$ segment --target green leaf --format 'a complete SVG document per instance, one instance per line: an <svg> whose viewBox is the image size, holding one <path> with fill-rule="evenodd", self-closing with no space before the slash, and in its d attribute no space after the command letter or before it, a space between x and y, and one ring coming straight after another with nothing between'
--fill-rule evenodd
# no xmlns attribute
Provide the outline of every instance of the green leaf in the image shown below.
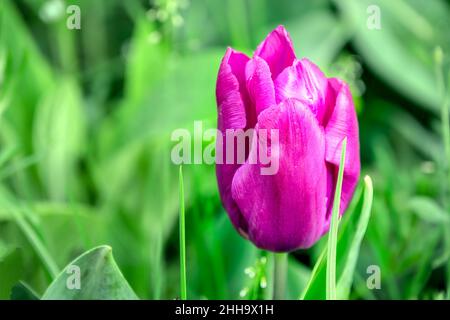
<svg viewBox="0 0 450 320"><path fill-rule="evenodd" d="M307 14L286 23L286 27L292 38L297 55L303 57L307 57L322 68L328 67L336 57L342 49L346 42L350 41L350 32L348 27L344 22L340 20L329 10L320 9L318 10L312 10Z"/></svg>
<svg viewBox="0 0 450 320"><path fill-rule="evenodd" d="M351 203L346 213L341 220L337 242L336 255L336 266L337 274L342 274L338 282L337 293L342 293L345 288L349 286L348 279L355 268L353 266L358 257L360 242L367 226L368 217L365 215L369 213L363 208L369 208L370 201L369 200L372 192L367 191L372 188L368 184L371 178L365 177L365 193L361 210L361 203L362 188L358 187ZM316 300L326 299L326 275L327 247L325 247L318 259L313 269L308 283L302 293L299 299ZM338 298L342 298L342 294L337 296Z"/></svg>
<svg viewBox="0 0 450 320"><path fill-rule="evenodd" d="M327 296L327 300L336 300L336 255L337 239L339 219L339 214L341 194L342 184L345 162L346 147L347 143L347 137L342 142L342 148L337 181L334 196L330 229L328 236L327 259L326 290Z"/></svg>
<svg viewBox="0 0 450 320"><path fill-rule="evenodd" d="M339 299L348 299L351 286L353 282L353 277L357 262L362 241L366 232L370 217L373 199L373 187L371 178L367 175L364 179L365 185L363 203L361 213L356 230L356 232L354 236L350 247L345 266L337 285L337 294Z"/></svg>
<svg viewBox="0 0 450 320"><path fill-rule="evenodd" d="M363 0L359 1L349 0L340 1L336 0L335 2L347 23L353 27L354 33L354 45L358 53L362 56L369 67L387 83L404 95L421 106L434 111L439 111L439 99L436 93L436 85L434 79L432 64L432 50L438 44L446 45L449 39L446 24L448 9L443 1L430 1L426 3L419 1L411 1ZM379 8L381 22L380 29L371 29L367 27L368 19L375 14L369 8ZM442 27L434 27L438 25Z"/></svg>
<svg viewBox="0 0 450 320"><path fill-rule="evenodd" d="M61 84L47 95L36 111L33 134L34 148L37 154L42 155L43 159L39 163L39 171L48 193L51 199L57 201L61 201L65 200L76 177L76 165L78 160L85 145L85 122L80 95L76 82L68 78L62 79Z"/></svg>
<svg viewBox="0 0 450 320"><path fill-rule="evenodd" d="M90 300L94 299L99 300L134 300L138 298L122 274L113 258L111 246L99 246L86 252L67 265L64 269L48 288L41 299L46 300ZM80 289L69 289L67 285L71 278L77 274L71 271L74 266L78 267L80 271Z"/></svg>
<svg viewBox="0 0 450 320"><path fill-rule="evenodd" d="M30 288L27 284L21 281L20 281L12 288L10 298L12 300L40 300L38 295L34 291L34 290Z"/></svg>
<svg viewBox="0 0 450 320"><path fill-rule="evenodd" d="M434 224L440 224L449 222L449 217L446 211L439 206L434 200L427 197L422 196L418 196L413 198L409 202L409 206L412 211L421 219L426 222Z"/></svg>

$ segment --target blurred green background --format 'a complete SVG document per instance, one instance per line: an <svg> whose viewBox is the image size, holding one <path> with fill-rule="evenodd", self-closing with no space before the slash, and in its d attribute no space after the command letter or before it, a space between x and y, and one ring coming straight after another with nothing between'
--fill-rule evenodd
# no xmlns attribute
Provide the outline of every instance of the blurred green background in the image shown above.
<svg viewBox="0 0 450 320"><path fill-rule="evenodd" d="M170 161L170 134L174 128L192 128L194 120L202 120L213 128L216 122L215 83L219 63L228 45L250 55L259 42L277 25L284 24L293 40L298 57L307 57L320 66L329 77L340 77L350 83L358 112L360 127L362 172L373 177L375 192L371 220L360 250L350 297L356 299L436 299L448 297L450 282L449 272L450 242L449 160L446 156L441 111L448 92L450 39L450 2L441 0L329 0L307 1L283 0L144 0L0 0L0 299L9 299L12 286L22 281L42 295L52 279L52 269L44 261L54 260L58 271L81 253L101 243L110 245L118 265L137 295L144 299L173 299L179 295L178 223L178 168ZM237 235L221 206L216 185L214 165L192 165L185 167L187 266L188 297L193 298L259 298L268 296L264 284L270 279L268 255ZM309 250L290 255L289 276L289 298L298 298L324 245L323 240ZM72 3L81 8L81 30L68 30L66 9ZM381 290L369 290L366 285L367 268L375 264L381 269ZM368 30L369 5L380 6L381 30ZM438 46L442 49L443 57L435 54Z"/></svg>

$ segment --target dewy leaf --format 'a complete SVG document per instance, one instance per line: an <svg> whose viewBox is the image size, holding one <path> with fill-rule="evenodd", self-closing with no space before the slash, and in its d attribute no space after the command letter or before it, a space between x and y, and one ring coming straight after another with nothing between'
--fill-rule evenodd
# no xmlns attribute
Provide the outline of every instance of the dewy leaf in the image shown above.
<svg viewBox="0 0 450 320"><path fill-rule="evenodd" d="M334 197L331 222L328 237L327 260L326 286L327 300L336 300L336 256L337 238L339 219L339 213L341 194L343 176L344 170L345 159L347 139L346 137L342 142L342 147L341 156L336 187Z"/></svg>
<svg viewBox="0 0 450 320"><path fill-rule="evenodd" d="M81 255L68 265L64 269L48 288L41 299L45 300L134 300L138 298L122 274L113 258L111 246L99 246L88 251Z"/></svg>
<svg viewBox="0 0 450 320"><path fill-rule="evenodd" d="M361 244L367 228L371 212L373 197L373 190L372 181L369 176L365 176L364 181L365 185L364 192L363 204L356 231L352 241L344 268L344 269L339 279L337 287L337 295L338 299L348 299L355 269L360 249Z"/></svg>

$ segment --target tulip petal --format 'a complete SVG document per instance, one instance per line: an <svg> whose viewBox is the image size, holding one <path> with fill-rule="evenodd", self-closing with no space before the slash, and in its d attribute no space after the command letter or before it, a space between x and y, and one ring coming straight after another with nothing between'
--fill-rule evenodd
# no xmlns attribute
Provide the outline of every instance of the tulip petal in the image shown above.
<svg viewBox="0 0 450 320"><path fill-rule="evenodd" d="M294 98L305 101L310 107L321 125L325 112L325 99L327 95L328 81L322 71L313 63L305 58L300 60L296 60L293 65L283 70L275 80L275 90L277 103L289 98Z"/></svg>
<svg viewBox="0 0 450 320"><path fill-rule="evenodd" d="M260 44L255 52L255 56L258 56L264 59L268 64L270 68L272 74L273 80L287 67L291 66L296 58L292 42L288 33L283 26L279 26L269 34L264 41Z"/></svg>
<svg viewBox="0 0 450 320"><path fill-rule="evenodd" d="M336 182L338 166L339 167L342 144L343 139L347 136L347 145L341 199L340 212L341 216L351 200L353 194L359 179L360 171L359 136L357 117L352 98L348 85L344 82L338 79L329 79L329 95L327 104L332 107L327 111L329 114L329 118L325 119L326 159L329 172L328 178L329 182L328 198L332 199L334 195L334 186ZM327 214L327 224L324 231L325 233L328 229L329 220L331 215L331 209ZM327 207L331 208L332 204Z"/></svg>
<svg viewBox="0 0 450 320"><path fill-rule="evenodd" d="M249 59L247 56L232 49L228 48L223 59L219 70L216 88L216 95L218 110L218 128L222 134L223 146L217 145L216 154L217 163L216 168L216 172L221 199L224 207L229 214L232 222L236 228L245 234L246 226L246 222L243 218L237 206L231 196L231 187L232 179L236 171L241 166L238 164L225 164L225 158L226 142L225 135L226 129L241 129L246 127L249 122L256 122L256 114L251 109L246 89L245 72L245 66Z"/></svg>
<svg viewBox="0 0 450 320"><path fill-rule="evenodd" d="M325 139L323 130L319 125L315 116L307 105L300 101L293 99L289 99L276 106L267 109L258 116L257 132L262 129L270 130L279 129L279 163L278 172L273 175L261 175L261 164L251 164L247 162L237 170L232 183L232 195L239 208L248 224L248 234L251 241L261 248L274 251L289 251L301 248L308 248L321 236L326 214L326 190L327 172L325 160ZM249 158L256 157L256 136L255 134ZM269 151L273 151L273 146L269 146Z"/></svg>
<svg viewBox="0 0 450 320"><path fill-rule="evenodd" d="M245 66L249 58L243 54L228 48L220 66L216 88L216 95L218 110L218 117L219 121L218 125L220 130L228 128L244 128L246 125L246 119L245 74Z"/></svg>
<svg viewBox="0 0 450 320"><path fill-rule="evenodd" d="M247 63L245 72L247 81L247 89L251 102L255 107L257 115L267 108L276 105L275 100L275 92L274 85L269 67L266 61L256 56Z"/></svg>

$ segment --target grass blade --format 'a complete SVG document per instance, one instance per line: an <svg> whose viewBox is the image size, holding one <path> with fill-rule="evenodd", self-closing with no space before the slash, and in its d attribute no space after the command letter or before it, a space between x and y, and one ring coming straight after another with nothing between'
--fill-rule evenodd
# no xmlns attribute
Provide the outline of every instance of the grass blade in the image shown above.
<svg viewBox="0 0 450 320"><path fill-rule="evenodd" d="M332 215L329 234L328 237L327 264L326 284L326 288L327 300L336 300L336 249L337 245L338 219L339 214L341 193L346 151L347 137L342 142L341 160L340 161L338 176L335 192L332 211Z"/></svg>
<svg viewBox="0 0 450 320"><path fill-rule="evenodd" d="M179 168L179 182L180 204L179 231L180 245L180 291L181 297L180 295L181 300L187 300L186 277L186 262L185 239L185 218L184 195L184 188L182 167L181 165Z"/></svg>
<svg viewBox="0 0 450 320"><path fill-rule="evenodd" d="M16 222L19 227L39 257L45 269L49 275L52 280L56 278L59 272L59 269L56 263L39 237L28 222L20 211L13 208L11 208Z"/></svg>

